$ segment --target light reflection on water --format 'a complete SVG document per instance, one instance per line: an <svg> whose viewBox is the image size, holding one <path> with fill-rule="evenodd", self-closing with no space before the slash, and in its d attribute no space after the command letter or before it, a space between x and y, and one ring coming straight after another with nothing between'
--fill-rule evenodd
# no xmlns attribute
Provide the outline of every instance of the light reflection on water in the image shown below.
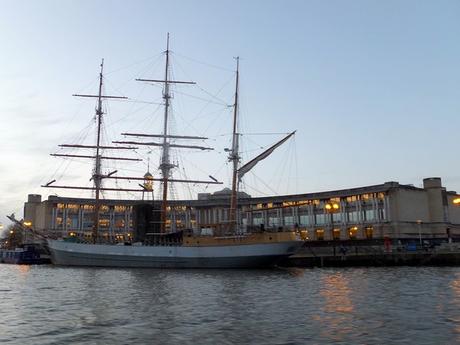
<svg viewBox="0 0 460 345"><path fill-rule="evenodd" d="M321 313L314 318L322 325L326 327L319 327L320 335L323 337L337 342L343 340L346 335L352 331L351 324L352 318L352 314L354 307L351 298L352 291L349 286L348 279L342 272L336 272L322 277L320 281L320 295L323 300L320 306L320 311Z"/></svg>
<svg viewBox="0 0 460 345"><path fill-rule="evenodd" d="M49 266L28 266L0 265L0 344L137 344L156 343L179 344L348 344L451 344L460 342L460 267L393 268L257 270L172 270L65 268Z"/></svg>
<svg viewBox="0 0 460 345"><path fill-rule="evenodd" d="M451 281L450 286L454 296L455 296L453 300L455 309L460 311L460 272L457 272L454 277L455 279ZM455 316L455 314L451 317L451 321L456 324L456 326L454 330L456 333L456 339L457 343L460 343L460 312L458 312Z"/></svg>

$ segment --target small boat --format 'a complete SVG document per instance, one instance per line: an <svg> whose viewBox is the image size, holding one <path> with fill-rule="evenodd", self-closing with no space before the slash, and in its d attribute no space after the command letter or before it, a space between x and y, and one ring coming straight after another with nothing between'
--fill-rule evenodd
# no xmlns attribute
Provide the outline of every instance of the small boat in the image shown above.
<svg viewBox="0 0 460 345"><path fill-rule="evenodd" d="M14 249L0 249L0 261L1 263L30 265L35 264L43 264L50 263L50 259L46 257L36 245L26 244L22 246Z"/></svg>
<svg viewBox="0 0 460 345"><path fill-rule="evenodd" d="M98 128L96 144L91 146L75 145L64 145L67 147L96 149L96 156L54 154L54 156L61 156L96 159L93 177L94 187L53 186L55 179L42 187L54 188L89 189L95 192L94 213L95 217L91 243L80 241L60 239L47 239L52 261L56 265L83 266L178 268L244 268L273 266L281 260L295 253L304 243L294 230L270 232L262 228L257 230L244 228L238 218L238 188L241 178L260 161L267 157L294 134L293 132L241 167L238 165L241 159L238 146L239 136L237 125L238 107L238 61L236 72L236 85L233 120L233 134L232 147L226 150L229 154L228 159L233 165L232 193L230 200L228 220L215 229L189 229L178 231L173 227L167 228L166 224L171 221L168 217L168 184L173 183L190 183L223 184L212 177L212 181L195 181L179 180L172 178L172 171L175 167L170 158L170 148L183 149L208 150L209 148L193 145L176 144L170 140L207 139L202 137L173 135L169 133L168 120L171 97L169 88L173 84L193 84L193 82L171 80L169 69L169 34L165 54L166 58L165 77L161 80L136 79L140 81L161 83L163 87L164 111L163 134L138 134L122 133L126 136L157 138L160 142L116 141L112 143L126 145L122 147L109 147L100 145L103 99L120 97L102 95L103 71L103 62L101 66L98 95L80 95L84 97L94 97L98 99L96 113ZM113 178L135 180L144 180L144 177L116 177L117 170L104 175L101 171L101 160L113 158L100 155L103 149L130 149L128 145L141 145L161 147L160 178L154 179L149 175L152 181L160 181L162 189L162 206L152 211L157 213L156 224L141 242L120 244L104 243L99 234L99 211L101 207L100 192L115 190L102 186L102 180ZM123 189L131 192L135 191L144 192L144 190Z"/></svg>

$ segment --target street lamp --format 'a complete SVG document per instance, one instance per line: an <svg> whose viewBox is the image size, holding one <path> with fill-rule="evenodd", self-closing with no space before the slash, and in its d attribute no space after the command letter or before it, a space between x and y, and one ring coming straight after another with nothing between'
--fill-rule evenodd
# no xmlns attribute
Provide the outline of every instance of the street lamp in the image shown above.
<svg viewBox="0 0 460 345"><path fill-rule="evenodd" d="M419 240L420 246L422 246L422 242L421 227L422 221L420 220L415 221L417 222L418 226Z"/></svg>
<svg viewBox="0 0 460 345"><path fill-rule="evenodd" d="M328 202L330 203L326 203L325 206L326 210L332 212L337 211L340 207L340 205L338 203L334 202Z"/></svg>
<svg viewBox="0 0 460 345"><path fill-rule="evenodd" d="M32 224L32 222L30 221L23 221L23 225L26 227L23 229L23 243L26 243L27 233L26 228L31 228Z"/></svg>
<svg viewBox="0 0 460 345"><path fill-rule="evenodd" d="M337 212L340 208L340 207L339 203L330 201L332 202L327 202L324 207L327 213L330 214L331 231L332 233L333 239L335 239L334 236L334 224L333 213Z"/></svg>
<svg viewBox="0 0 460 345"><path fill-rule="evenodd" d="M330 216L331 231L332 239L335 240L340 239L340 229L337 237L334 230L334 224L333 213L337 212L340 208L340 207L339 203L331 201L328 201L324 206L327 213L330 214L329 218ZM336 251L335 242L333 248L334 253L334 257L336 255Z"/></svg>

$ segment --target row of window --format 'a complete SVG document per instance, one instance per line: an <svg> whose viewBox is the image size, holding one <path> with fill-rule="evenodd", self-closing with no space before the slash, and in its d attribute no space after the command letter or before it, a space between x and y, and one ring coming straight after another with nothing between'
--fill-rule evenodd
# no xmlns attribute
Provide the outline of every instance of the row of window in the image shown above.
<svg viewBox="0 0 460 345"><path fill-rule="evenodd" d="M372 226L365 227L361 230L358 226L353 226L343 230L339 228L335 228L327 230L320 228L312 230L301 230L301 236L306 240L320 240L318 241L327 240L333 240L358 239L363 238L368 239L372 239L374 234L374 230Z"/></svg>
<svg viewBox="0 0 460 345"><path fill-rule="evenodd" d="M80 209L88 211L93 211L94 209L94 205L90 205L84 204L83 205L77 204L69 204L59 203L55 206L60 210L65 209L70 213L75 213L79 211ZM111 206L105 205L101 205L100 207L100 211L103 212L108 212L109 210L113 210L116 212L125 212L126 210L131 211L132 207L131 206L117 205Z"/></svg>
<svg viewBox="0 0 460 345"><path fill-rule="evenodd" d="M299 216L297 222L293 216L284 216L284 225L292 225L297 224L301 226L310 226L331 224L350 223L381 221L386 220L386 214L384 209L372 210L363 210L360 212L356 211L343 214L338 213L332 214L324 214L302 215ZM269 215L267 218L268 222L267 226L281 226L281 218L275 215ZM259 225L265 223L264 219L261 214L253 214L253 218L252 221L253 225ZM243 219L243 223L246 224L246 219Z"/></svg>
<svg viewBox="0 0 460 345"><path fill-rule="evenodd" d="M282 207L287 207L309 205L314 205L318 207L324 207L328 204L333 203L339 203L343 201L347 203L353 203L359 201L365 202L375 200L379 201L383 201L385 197L385 193L381 192L376 193L366 193L358 195L347 196L342 198L338 197L326 199L315 199L299 201L272 202L265 203L261 203L254 205L248 206L257 209L266 209Z"/></svg>

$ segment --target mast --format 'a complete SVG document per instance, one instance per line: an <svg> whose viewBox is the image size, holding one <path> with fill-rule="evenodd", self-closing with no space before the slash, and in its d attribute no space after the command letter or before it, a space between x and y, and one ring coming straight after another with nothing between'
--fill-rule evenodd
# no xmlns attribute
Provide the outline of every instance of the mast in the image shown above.
<svg viewBox="0 0 460 345"><path fill-rule="evenodd" d="M171 97L170 90L170 85L196 84L195 82L189 81L185 81L171 80L169 75L170 61L169 38L169 32L167 35L167 45L165 53L165 70L164 79L143 79L137 78L136 81L156 83L163 83L164 115L163 130L163 134L121 133L125 136L145 138L158 138L160 142L120 141L113 141L113 143L120 144L130 144L161 147L162 151L159 168L161 172L161 179L152 178L153 181L161 181L163 190L162 192L161 213L161 232L166 232L166 228L168 196L168 186L170 182L187 183L218 184L223 184L212 178L210 181L192 180L181 180L171 178L171 171L177 166L170 162L170 148L185 149L212 150L212 148L203 146L178 144L173 140L203 140L208 138L199 136L179 135L172 135L168 133L168 128L170 101ZM126 177L126 179L140 179L136 178Z"/></svg>
<svg viewBox="0 0 460 345"><path fill-rule="evenodd" d="M165 66L164 89L163 94L163 98L165 102L164 111L164 123L162 149L162 154L160 168L162 175L163 190L161 212L161 232L165 232L166 224L167 199L168 191L168 181L170 170L174 167L170 164L169 157L169 142L167 137L168 133L168 120L170 100L169 87L169 32L167 36L166 61Z"/></svg>
<svg viewBox="0 0 460 345"><path fill-rule="evenodd" d="M233 163L232 186L230 205L229 227L232 232L238 232L238 198L239 184L244 174L250 170L260 161L267 157L278 147L295 134L295 131L289 134L284 138L263 152L240 168L238 168L241 158L239 154L239 143L238 122L238 103L239 81L239 57L236 57L237 64L236 71L235 94L234 102L232 147L229 155L228 160Z"/></svg>
<svg viewBox="0 0 460 345"><path fill-rule="evenodd" d="M238 98L239 76L239 57L236 57L237 64L236 73L236 80L234 104L233 124L232 141L232 148L228 158L233 164L232 185L232 190L230 204L230 210L229 225L231 230L235 231L237 224L237 206L238 180L237 176L238 172L238 164L240 159L239 152L239 134L237 133L238 107Z"/></svg>
<svg viewBox="0 0 460 345"><path fill-rule="evenodd" d="M77 158L87 158L96 160L92 176L94 187L80 187L51 185L57 180L53 180L42 186L48 188L78 189L83 190L95 190L94 217L92 235L92 239L95 244L98 240L99 224L101 201L101 191L106 191L127 190L129 189L107 188L102 188L102 180L111 176L118 171L111 172L106 175L102 174L102 160L112 159L113 160L139 161L140 159L117 157L112 157L102 156L102 150L107 149L133 149L133 147L126 147L101 146L102 133L103 113L102 103L103 99L126 99L126 97L116 96L108 96L102 94L103 88L103 72L104 60L103 58L100 66L98 95L78 94L74 94L73 96L89 98L97 98L96 114L97 128L96 145L90 145L68 144L59 145L59 147L85 149L95 149L95 155L60 154L51 154L51 156ZM129 190L132 191L139 191L137 190Z"/></svg>
<svg viewBox="0 0 460 345"><path fill-rule="evenodd" d="M100 191L102 179L101 174L101 162L100 147L101 135L102 117L103 113L102 108L102 96L103 74L103 65L104 61L102 58L99 82L98 98L97 105L96 113L97 119L97 137L96 148L95 167L95 171L93 175L94 184L95 188L95 199L94 220L92 237L94 242L96 242L98 237L99 227L100 196Z"/></svg>

